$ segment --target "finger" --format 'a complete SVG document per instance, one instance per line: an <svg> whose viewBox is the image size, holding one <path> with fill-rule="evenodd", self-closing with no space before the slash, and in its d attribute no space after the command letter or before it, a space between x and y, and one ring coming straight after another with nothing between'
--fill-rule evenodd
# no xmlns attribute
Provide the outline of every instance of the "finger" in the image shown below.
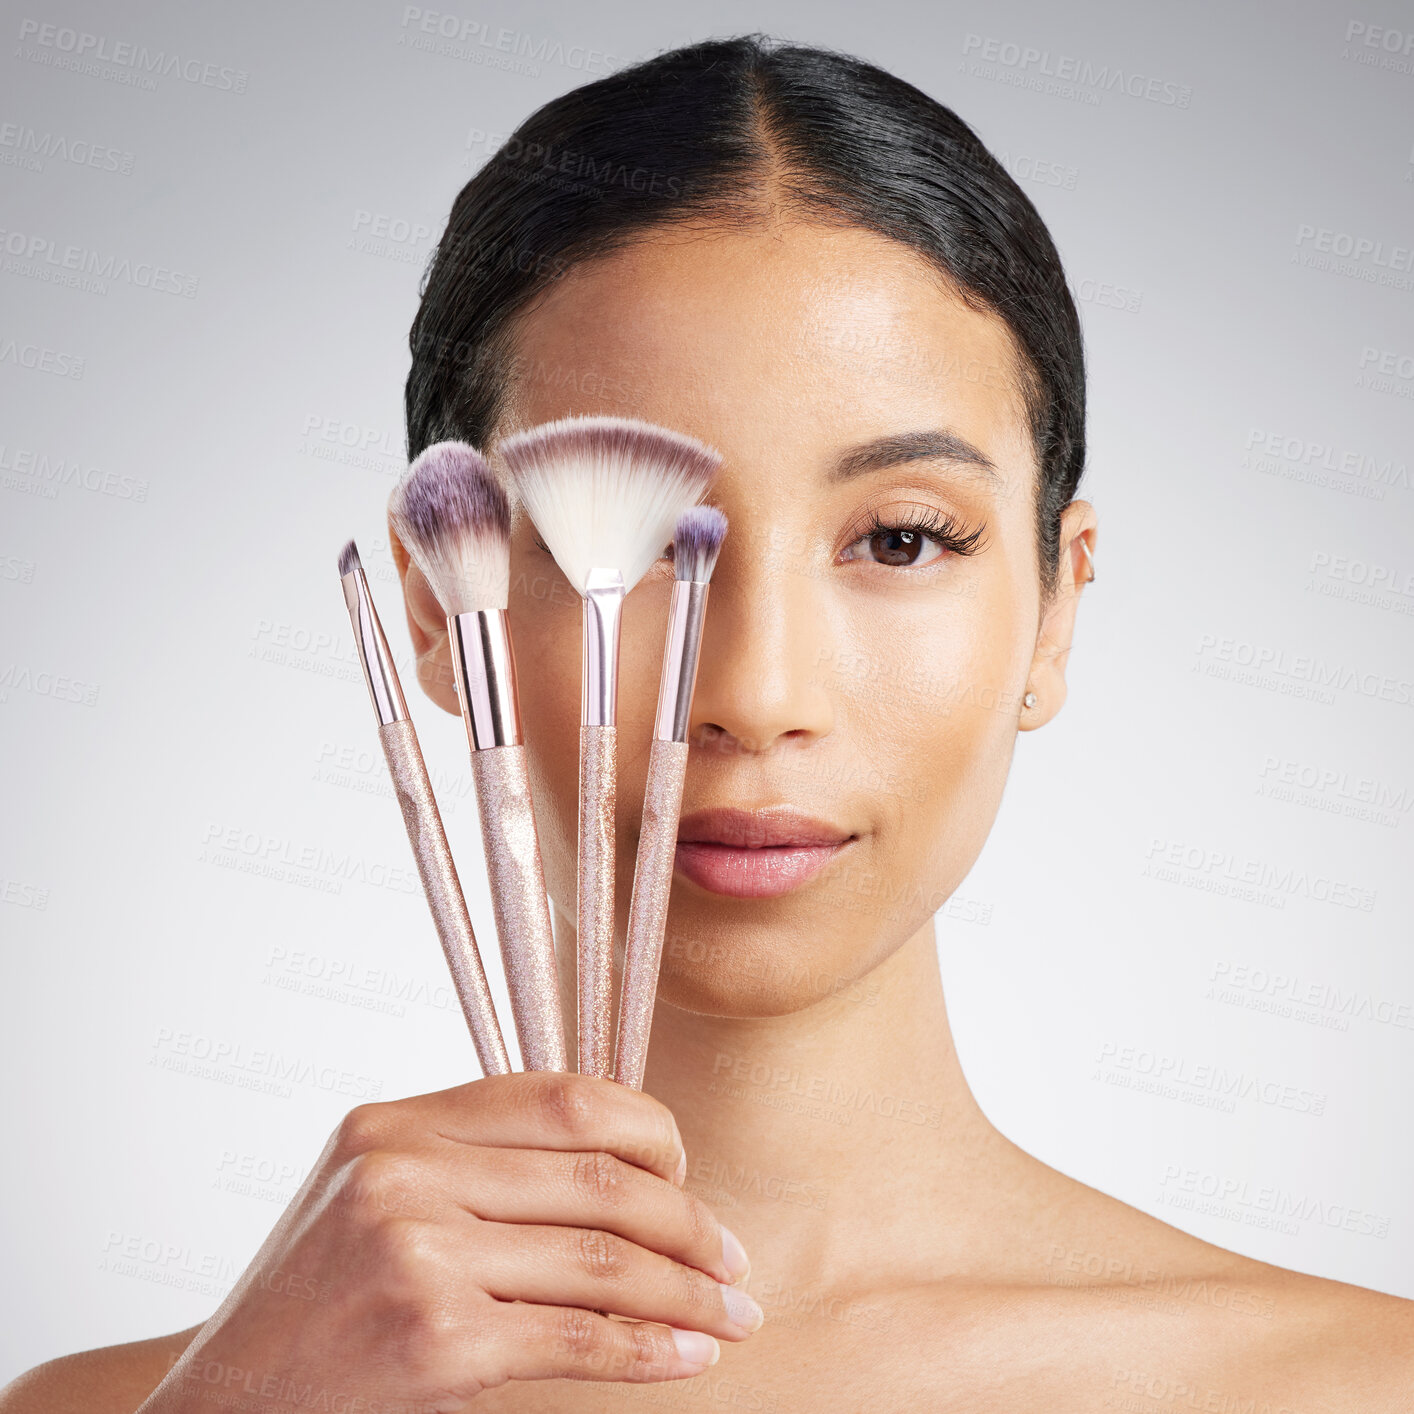
<svg viewBox="0 0 1414 1414"><path fill-rule="evenodd" d="M733 1284L745 1278L749 1265L736 1238L724 1239L724 1228L708 1206L697 1197L605 1151L551 1151L528 1149L477 1149L443 1143L428 1160L433 1178L449 1199L482 1220L511 1224L551 1224L604 1230L685 1265L695 1267L719 1282Z"/></svg>
<svg viewBox="0 0 1414 1414"><path fill-rule="evenodd" d="M481 1223L473 1236L478 1287L497 1299L546 1304L559 1303L702 1332L734 1341L743 1339L763 1324L762 1310L744 1290L718 1282L702 1272L600 1229L550 1225Z"/></svg>
<svg viewBox="0 0 1414 1414"><path fill-rule="evenodd" d="M637 1322L617 1321L575 1306L539 1305L518 1302L504 1307L505 1318L494 1323L490 1344L510 1379L527 1380L559 1378L636 1382L659 1381L691 1377L701 1373L721 1355L718 1341L703 1333Z"/></svg>
<svg viewBox="0 0 1414 1414"><path fill-rule="evenodd" d="M651 1096L608 1079L569 1072L535 1071L487 1077L463 1086L402 1101L358 1106L346 1116L335 1141L345 1157L427 1136L427 1131L463 1145L532 1148L570 1151L603 1150L674 1183L685 1169L685 1153L677 1124L668 1108Z"/></svg>

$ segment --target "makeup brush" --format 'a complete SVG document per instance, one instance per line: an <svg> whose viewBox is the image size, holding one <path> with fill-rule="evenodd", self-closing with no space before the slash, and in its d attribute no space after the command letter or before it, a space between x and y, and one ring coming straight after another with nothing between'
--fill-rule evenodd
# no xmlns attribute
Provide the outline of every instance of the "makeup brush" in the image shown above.
<svg viewBox="0 0 1414 1414"><path fill-rule="evenodd" d="M429 446L414 460L392 494L389 514L398 535L427 580L445 614L456 689L467 732L492 905L525 1070L569 1069L552 930L517 700L515 663L508 621L510 508L505 494L481 454L464 441L444 441Z"/></svg>
<svg viewBox="0 0 1414 1414"><path fill-rule="evenodd" d="M350 539L339 554L338 567L357 646L378 722L380 739L426 897L484 1075L509 1073L511 1067L461 888L413 724L410 719L394 663L371 596L355 542Z"/></svg>
<svg viewBox="0 0 1414 1414"><path fill-rule="evenodd" d="M716 507L696 506L681 514L673 536L673 585L628 919L613 1079L632 1088L641 1090L653 1015L677 843L677 833L688 754L688 729L710 581L727 528L727 517Z"/></svg>
<svg viewBox="0 0 1414 1414"><path fill-rule="evenodd" d="M680 514L703 497L722 460L716 451L690 437L635 419L590 416L559 419L511 436L498 449L520 499L561 570L583 598L582 687L577 882L577 962L578 1068L582 1073L611 1077L613 985L617 672L621 608L626 595L667 548Z"/></svg>

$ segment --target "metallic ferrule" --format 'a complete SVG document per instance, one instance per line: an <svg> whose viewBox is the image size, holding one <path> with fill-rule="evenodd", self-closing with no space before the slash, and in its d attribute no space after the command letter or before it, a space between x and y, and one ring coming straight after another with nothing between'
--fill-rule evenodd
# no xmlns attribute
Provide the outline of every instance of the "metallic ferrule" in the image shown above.
<svg viewBox="0 0 1414 1414"><path fill-rule="evenodd" d="M340 578L366 680L380 726L408 719L408 712L391 652L372 601L363 569L358 567Z"/></svg>
<svg viewBox="0 0 1414 1414"><path fill-rule="evenodd" d="M489 609L449 616L447 623L458 696L471 748L477 751L500 746L519 745L522 740L514 658L506 609Z"/></svg>
<svg viewBox="0 0 1414 1414"><path fill-rule="evenodd" d="M669 612L669 619L659 689L657 711L653 735L655 740L683 742L687 740L692 698L695 685L709 582L674 581Z"/></svg>
<svg viewBox="0 0 1414 1414"><path fill-rule="evenodd" d="M589 572L584 599L582 655L582 724L592 726L614 725L616 721L617 660L620 635L621 612L626 590L621 572L617 569L596 569Z"/></svg>

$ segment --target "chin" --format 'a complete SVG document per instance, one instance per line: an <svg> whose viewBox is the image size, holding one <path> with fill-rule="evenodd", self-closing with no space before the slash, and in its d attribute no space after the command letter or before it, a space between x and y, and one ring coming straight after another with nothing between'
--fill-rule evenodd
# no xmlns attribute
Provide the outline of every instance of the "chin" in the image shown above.
<svg viewBox="0 0 1414 1414"><path fill-rule="evenodd" d="M813 898L758 900L693 899L685 908L674 898L660 966L658 999L679 1010L716 1017L750 1019L786 1016L799 1013L835 997L870 1004L878 995L878 985L870 975L892 948L866 932L863 918L843 917L826 895ZM861 943L871 948L871 956L860 955Z"/></svg>

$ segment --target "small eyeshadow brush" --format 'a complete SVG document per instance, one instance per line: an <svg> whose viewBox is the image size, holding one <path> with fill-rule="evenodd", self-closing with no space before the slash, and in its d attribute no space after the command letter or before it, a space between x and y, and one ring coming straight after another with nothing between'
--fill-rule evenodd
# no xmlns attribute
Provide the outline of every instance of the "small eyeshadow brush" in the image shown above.
<svg viewBox="0 0 1414 1414"><path fill-rule="evenodd" d="M511 1067L466 905L423 758L390 651L368 587L355 542L350 539L339 555L338 568L357 646L379 725L379 736L432 917L482 1069L485 1075L508 1073Z"/></svg>
<svg viewBox="0 0 1414 1414"><path fill-rule="evenodd" d="M688 755L688 730L710 581L727 528L727 517L716 507L696 506L681 514L673 537L673 586L627 926L625 961L620 998L614 1079L634 1089L641 1089L652 1022L677 843L678 826Z"/></svg>

